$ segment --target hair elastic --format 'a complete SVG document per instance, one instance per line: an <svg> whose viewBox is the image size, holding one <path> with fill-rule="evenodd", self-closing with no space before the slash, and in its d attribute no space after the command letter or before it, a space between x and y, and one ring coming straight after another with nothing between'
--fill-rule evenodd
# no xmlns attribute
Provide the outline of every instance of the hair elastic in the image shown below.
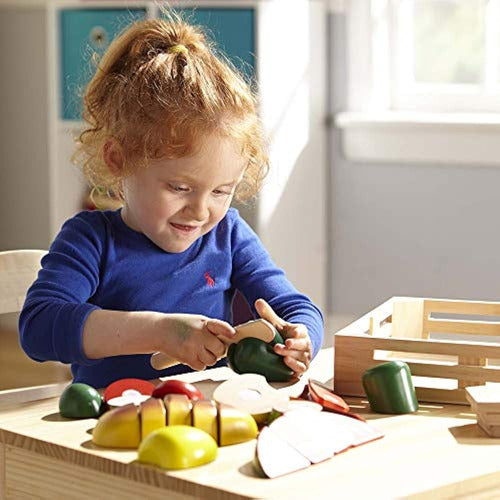
<svg viewBox="0 0 500 500"><path fill-rule="evenodd" d="M178 44L176 45L170 46L168 49L168 53L183 53L187 54L189 52L186 46L182 44Z"/></svg>

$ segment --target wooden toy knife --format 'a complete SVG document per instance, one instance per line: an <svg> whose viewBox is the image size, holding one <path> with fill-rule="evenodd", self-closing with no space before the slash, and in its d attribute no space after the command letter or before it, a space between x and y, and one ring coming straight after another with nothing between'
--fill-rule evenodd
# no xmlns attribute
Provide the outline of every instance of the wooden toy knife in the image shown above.
<svg viewBox="0 0 500 500"><path fill-rule="evenodd" d="M267 321L263 319L256 319L235 327L236 334L231 338L221 335L217 337L227 345L237 343L242 339L251 337L259 339L265 342L270 342L274 339L275 333L275 328ZM166 354L158 351L151 356L151 366L157 370L161 370L175 365L181 362Z"/></svg>

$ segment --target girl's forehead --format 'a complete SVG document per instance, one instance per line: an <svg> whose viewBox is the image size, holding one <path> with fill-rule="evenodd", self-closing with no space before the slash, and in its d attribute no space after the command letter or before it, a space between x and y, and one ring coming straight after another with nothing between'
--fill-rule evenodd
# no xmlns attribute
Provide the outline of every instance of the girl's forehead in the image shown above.
<svg viewBox="0 0 500 500"><path fill-rule="evenodd" d="M238 181L247 163L246 159L241 153L241 145L233 139L214 135L201 139L194 149L191 155L178 158L157 160L155 163L158 168L158 172L165 175L191 178L195 180L200 176L204 177L209 176L218 180L222 179L226 182Z"/></svg>

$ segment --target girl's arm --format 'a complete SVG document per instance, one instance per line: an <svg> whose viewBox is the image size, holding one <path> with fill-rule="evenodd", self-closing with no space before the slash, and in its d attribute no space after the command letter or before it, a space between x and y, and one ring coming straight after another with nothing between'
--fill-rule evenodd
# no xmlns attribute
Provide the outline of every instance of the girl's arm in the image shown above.
<svg viewBox="0 0 500 500"><path fill-rule="evenodd" d="M321 347L323 340L323 318L321 312L308 297L298 292L286 277L283 271L276 266L258 238L249 226L236 213L231 233L232 259L233 264L232 281L234 287L241 291L250 305L255 316L260 316L260 311L256 310L255 305L256 299L264 299L285 323L305 325L311 345L312 358L316 355Z"/></svg>
<svg viewBox="0 0 500 500"><path fill-rule="evenodd" d="M216 363L224 354L226 346L216 335L232 336L235 332L234 328L222 321L192 314L170 314L148 311L128 311L95 310L87 318L83 331L83 351L88 358L92 359L131 354L148 354L159 351L167 353L172 357L196 370L201 370ZM104 343L102 332L106 332L106 340Z"/></svg>
<svg viewBox="0 0 500 500"><path fill-rule="evenodd" d="M196 315L166 314L149 311L128 312L103 309L88 302L97 290L101 277L102 263L109 249L107 245L107 233L101 216L97 213L83 212L66 223L52 245L50 251L42 260L42 266L37 279L29 290L19 321L20 341L26 354L37 361L53 360L84 365L92 365L100 362L103 357L133 354L146 354L158 351L164 352L195 369L202 369L215 363L225 350L225 345L216 335L233 335L234 329L225 322Z"/></svg>

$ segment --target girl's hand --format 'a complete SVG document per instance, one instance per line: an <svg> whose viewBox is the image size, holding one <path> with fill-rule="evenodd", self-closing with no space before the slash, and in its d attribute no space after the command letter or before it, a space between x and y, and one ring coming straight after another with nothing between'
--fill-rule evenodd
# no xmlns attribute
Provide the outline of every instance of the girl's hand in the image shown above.
<svg viewBox="0 0 500 500"><path fill-rule="evenodd" d="M158 350L166 353L195 370L203 370L208 366L212 366L221 358L225 356L228 345L218 337L226 337L230 338L236 333L234 328L225 321L209 318L201 315L187 314L166 314L160 328Z"/></svg>
<svg viewBox="0 0 500 500"><path fill-rule="evenodd" d="M269 304L263 299L258 299L255 303L255 307L260 317L268 321L275 327L285 340L285 344L275 344L274 351L278 354L283 356L285 364L295 372L295 376L298 378L308 369L312 356L312 345L305 325L286 322L276 314Z"/></svg>

